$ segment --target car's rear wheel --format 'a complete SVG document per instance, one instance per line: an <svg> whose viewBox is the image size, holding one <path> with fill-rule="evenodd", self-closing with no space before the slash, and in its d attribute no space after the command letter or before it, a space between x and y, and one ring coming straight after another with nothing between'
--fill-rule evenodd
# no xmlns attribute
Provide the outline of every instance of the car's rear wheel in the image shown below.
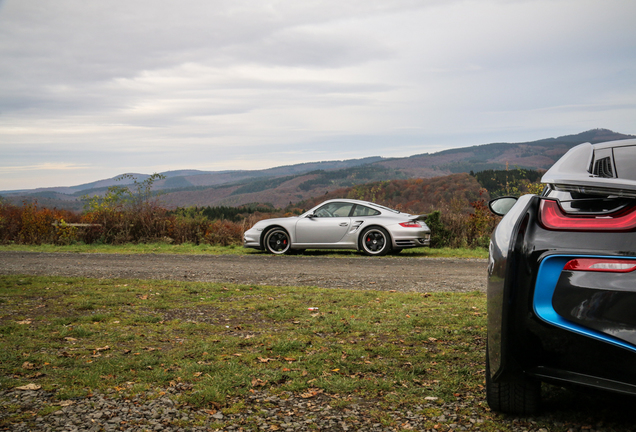
<svg viewBox="0 0 636 432"><path fill-rule="evenodd" d="M528 415L536 413L539 410L541 385L540 381L521 375L516 376L500 382L494 382L491 377L488 351L486 354L486 397L490 408L494 411L511 414L524 415Z"/></svg>
<svg viewBox="0 0 636 432"><path fill-rule="evenodd" d="M371 256L379 256L386 255L391 249L391 242L389 234L383 228L377 227L368 227L362 233L360 239L360 248L364 254Z"/></svg>
<svg viewBox="0 0 636 432"><path fill-rule="evenodd" d="M267 252L274 254L285 254L290 252L291 242L288 233L284 229L280 228L274 228L266 232L263 244Z"/></svg>

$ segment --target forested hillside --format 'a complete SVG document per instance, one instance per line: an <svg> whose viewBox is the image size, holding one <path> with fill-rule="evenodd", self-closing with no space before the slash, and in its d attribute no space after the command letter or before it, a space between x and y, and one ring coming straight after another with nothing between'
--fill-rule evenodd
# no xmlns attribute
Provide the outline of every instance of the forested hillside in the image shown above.
<svg viewBox="0 0 636 432"><path fill-rule="evenodd" d="M470 203L481 199L488 200L489 196L488 192L483 190L476 178L464 173L427 179L411 179L374 182L336 190L299 203L295 207L310 208L327 199L340 198L356 199L374 202L399 210L414 214L427 213L451 205L458 210L470 211Z"/></svg>
<svg viewBox="0 0 636 432"><path fill-rule="evenodd" d="M512 170L487 170L476 173L471 173L481 185L484 188L488 191L491 197L508 196L517 196L526 193L538 193L542 186L537 184L545 171L518 169Z"/></svg>

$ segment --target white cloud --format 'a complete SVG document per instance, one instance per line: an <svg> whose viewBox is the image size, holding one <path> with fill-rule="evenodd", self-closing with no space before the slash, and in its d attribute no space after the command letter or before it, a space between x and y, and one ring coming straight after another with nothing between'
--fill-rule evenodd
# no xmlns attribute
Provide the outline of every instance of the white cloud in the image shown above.
<svg viewBox="0 0 636 432"><path fill-rule="evenodd" d="M375 155L397 156L494 141L529 140L601 127L634 134L633 119L636 112L635 52L636 32L631 22L636 10L633 0L474 0L438 1L330 0L303 2L284 0L264 3L251 0L198 1L8 0L0 4L0 80L0 148L3 166L87 166L82 182L94 180L95 174L114 175L124 171L155 172L168 167L214 169L267 167L280 164ZM22 178L17 172L0 174L0 189L42 186L32 172ZM53 170L56 184L68 184L81 170Z"/></svg>
<svg viewBox="0 0 636 432"><path fill-rule="evenodd" d="M46 163L35 164L37 165L16 166L12 166L6 167L0 166L0 173L5 173L9 174L16 173L22 171L60 171L77 170L81 170L86 169L86 166L82 166L78 165L61 163L54 163L44 162Z"/></svg>

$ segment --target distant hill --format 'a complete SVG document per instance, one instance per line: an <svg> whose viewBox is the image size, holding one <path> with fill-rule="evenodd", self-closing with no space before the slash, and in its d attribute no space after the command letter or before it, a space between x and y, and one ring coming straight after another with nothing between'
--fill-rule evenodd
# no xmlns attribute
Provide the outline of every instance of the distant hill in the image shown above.
<svg viewBox="0 0 636 432"><path fill-rule="evenodd" d="M208 171L190 170L178 170L161 172L165 179L155 183L157 190L169 189L219 185L239 182L248 179L258 179L266 177L275 177L299 174L316 170L333 170L373 163L385 159L381 157L369 157L367 158L338 161L315 162L284 166L261 170ZM29 190L0 191L2 195L7 196L21 194L40 194L46 192L62 193L67 195L88 194L105 190L110 186L119 185L123 186L132 184L133 180L128 178L118 179L122 176L127 174L140 181L147 179L151 174L129 173L125 173L111 178L69 187L60 187L40 188Z"/></svg>
<svg viewBox="0 0 636 432"><path fill-rule="evenodd" d="M632 138L636 136L617 133L606 129L595 129L577 134L522 143L494 143L447 150L430 154L426 153L403 158L373 157L340 161L329 161L282 166L263 170L227 171L216 171L180 170L161 173L166 178L155 183L155 190L162 193L159 201L168 208L195 206L236 206L249 203L268 203L278 207L283 207L315 197L322 197L337 189L379 181L438 177L453 174L512 168L537 169L547 169L573 146L585 142L593 143ZM78 210L82 208L81 196L103 194L109 186L130 184L132 180L125 179L119 182L114 177L77 186L16 191L4 191L0 194L13 203L36 200L42 206ZM131 174L141 181L148 178L149 174Z"/></svg>
<svg viewBox="0 0 636 432"><path fill-rule="evenodd" d="M476 172L488 169L504 169L508 167L514 167L532 169L547 169L572 147L585 142L595 143L632 138L636 136L617 133L606 129L595 129L578 134L521 143L496 143L453 149L431 154L424 154L416 155L406 158L378 162L377 165L397 169L411 177L419 177L423 178L462 172Z"/></svg>

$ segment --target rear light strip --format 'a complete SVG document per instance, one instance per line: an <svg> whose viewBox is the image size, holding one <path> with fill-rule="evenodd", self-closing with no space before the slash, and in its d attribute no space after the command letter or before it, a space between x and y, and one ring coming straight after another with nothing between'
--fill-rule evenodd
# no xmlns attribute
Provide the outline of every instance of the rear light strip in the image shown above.
<svg viewBox="0 0 636 432"><path fill-rule="evenodd" d="M629 231L636 228L636 213L633 208L628 210L602 216L594 215L573 215L565 213L557 201L551 200L542 200L539 213L539 221L543 227L550 230L571 231Z"/></svg>
<svg viewBox="0 0 636 432"><path fill-rule="evenodd" d="M620 273L627 273L636 270L636 260L618 259L579 258L568 261L564 267L564 270L579 271L607 272Z"/></svg>

